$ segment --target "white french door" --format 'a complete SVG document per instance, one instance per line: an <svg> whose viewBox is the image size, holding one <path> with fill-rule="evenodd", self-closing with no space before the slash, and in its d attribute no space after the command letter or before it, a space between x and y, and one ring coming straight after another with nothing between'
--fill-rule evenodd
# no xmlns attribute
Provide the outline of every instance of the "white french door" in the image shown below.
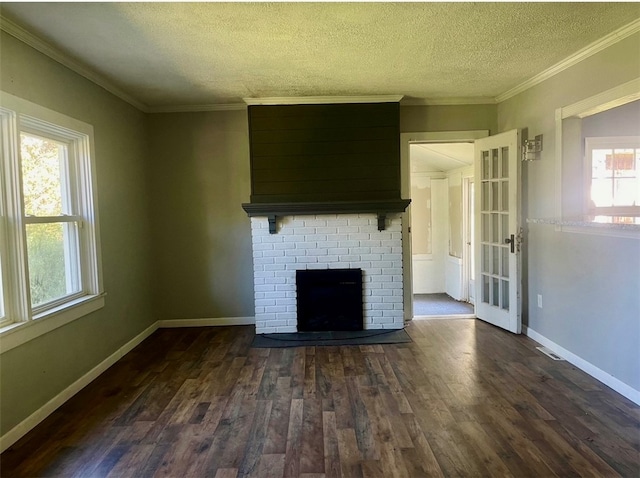
<svg viewBox="0 0 640 478"><path fill-rule="evenodd" d="M521 333L520 225L519 183L520 177L520 130L514 130L481 139L475 140L475 236L474 245L475 267L475 304L476 316L485 321L515 333Z"/></svg>

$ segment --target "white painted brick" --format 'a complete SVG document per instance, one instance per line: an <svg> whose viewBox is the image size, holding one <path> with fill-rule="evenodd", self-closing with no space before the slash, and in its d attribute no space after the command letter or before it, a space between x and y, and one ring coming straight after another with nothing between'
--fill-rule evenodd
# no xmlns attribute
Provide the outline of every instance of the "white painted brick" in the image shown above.
<svg viewBox="0 0 640 478"><path fill-rule="evenodd" d="M256 244L253 246L253 251L262 251L271 250L275 247L273 243L261 243L263 242Z"/></svg>
<svg viewBox="0 0 640 478"><path fill-rule="evenodd" d="M295 291L295 284L282 284L280 285L274 285L275 290L278 291L286 291L284 292L291 291Z"/></svg>
<svg viewBox="0 0 640 478"><path fill-rule="evenodd" d="M381 275L375 276L371 276L371 282L375 282L379 283L381 282L388 283L386 282L391 283L393 279L392 278L392 277L385 275Z"/></svg>
<svg viewBox="0 0 640 478"><path fill-rule="evenodd" d="M312 235L306 235L305 237L305 241L310 242L318 243L319 242L324 242L328 240L328 236L325 234L314 234Z"/></svg>
<svg viewBox="0 0 640 478"><path fill-rule="evenodd" d="M369 275L379 275L383 273L382 270L382 269L370 267L368 269L367 267L366 273Z"/></svg>
<svg viewBox="0 0 640 478"><path fill-rule="evenodd" d="M310 226L321 227L326 227L327 225L327 220L325 219L320 219L314 218L316 219L309 219L304 221L304 226L306 227Z"/></svg>
<svg viewBox="0 0 640 478"><path fill-rule="evenodd" d="M291 272L291 270L287 268L287 270L283 271L279 271L275 273L275 277L278 278L283 278L287 279L289 278L295 281L295 273Z"/></svg>
<svg viewBox="0 0 640 478"><path fill-rule="evenodd" d="M370 262L378 261L382 260L382 256L379 254L362 254L361 256L361 260L366 261L372 261Z"/></svg>
<svg viewBox="0 0 640 478"><path fill-rule="evenodd" d="M267 313L274 313L278 314L281 313L285 313L287 310L286 306L282 306L278 305L276 306L266 306L265 309Z"/></svg>
<svg viewBox="0 0 640 478"><path fill-rule="evenodd" d="M376 247L372 247L371 249L371 253L378 254L387 254L392 253L392 247L387 246L383 247L378 247L380 246Z"/></svg>
<svg viewBox="0 0 640 478"><path fill-rule="evenodd" d="M317 246L320 249L325 249L334 248L338 247L339 243L338 241L318 241Z"/></svg>
<svg viewBox="0 0 640 478"><path fill-rule="evenodd" d="M263 237L262 238L262 242L265 243L273 243L284 242L283 236L280 234L270 234Z"/></svg>
<svg viewBox="0 0 640 478"><path fill-rule="evenodd" d="M277 287L273 284L265 284L263 285L254 285L254 290L256 293L259 292L268 292L275 291Z"/></svg>
<svg viewBox="0 0 640 478"><path fill-rule="evenodd" d="M367 240L371 239L371 235L368 233L363 233L359 232L357 233L350 233L349 236L349 240L354 240L358 241Z"/></svg>
<svg viewBox="0 0 640 478"><path fill-rule="evenodd" d="M254 265L254 284L259 287L254 291L256 316L256 332L268 330L272 333L297 330L295 272L299 269L318 269L359 268L363 270L363 283L365 328L403 328L402 262L401 217L388 217L386 231L377 231L377 218L374 213L345 215L309 215L287 216L278 219L279 229L278 234L272 235L268 233L268 222L263 218L251 218ZM378 307L384 306L398 307L398 310ZM276 301L271 305L265 305L268 300Z"/></svg>
<svg viewBox="0 0 640 478"><path fill-rule="evenodd" d="M257 299L259 300L255 300L256 307L257 306L262 306L266 307L268 306L272 306L276 305L276 303L275 299Z"/></svg>
<svg viewBox="0 0 640 478"><path fill-rule="evenodd" d="M366 315L368 317L366 318L382 317L382 310L369 310Z"/></svg>
<svg viewBox="0 0 640 478"><path fill-rule="evenodd" d="M285 253L286 256L293 256L295 257L300 256L304 256L305 254L305 250L303 249L292 249L290 250L286 250Z"/></svg>
<svg viewBox="0 0 640 478"><path fill-rule="evenodd" d="M260 278L269 279L275 277L274 272L272 271L258 271L254 272L254 278Z"/></svg>
<svg viewBox="0 0 640 478"><path fill-rule="evenodd" d="M318 257L318 262L321 263L327 263L338 262L339 259L338 256L334 255L326 255L328 256L324 256Z"/></svg>
<svg viewBox="0 0 640 478"><path fill-rule="evenodd" d="M305 242L301 242L296 244L296 248L299 249L313 249L317 247L317 243L316 242L312 242L309 241Z"/></svg>
<svg viewBox="0 0 640 478"><path fill-rule="evenodd" d="M329 248L328 253L328 254L333 255L339 255L337 256L349 254L349 249L347 248Z"/></svg>
<svg viewBox="0 0 640 478"><path fill-rule="evenodd" d="M280 298L279 300L278 298L277 304L280 306L295 306L296 304L296 299L294 298Z"/></svg>
<svg viewBox="0 0 640 478"><path fill-rule="evenodd" d="M339 256L339 261L342 262L353 262L360 261L360 256L358 255L343 255Z"/></svg>
<svg viewBox="0 0 640 478"><path fill-rule="evenodd" d="M277 333L293 333L297 332L297 327L293 326L286 326L282 327L277 327L276 330Z"/></svg>
<svg viewBox="0 0 640 478"><path fill-rule="evenodd" d="M300 264L313 263L317 263L319 259L315 256L300 256L296 258L297 263Z"/></svg>
<svg viewBox="0 0 640 478"><path fill-rule="evenodd" d="M266 250L262 252L264 258L265 257L282 257L286 254L284 250Z"/></svg>
<svg viewBox="0 0 640 478"><path fill-rule="evenodd" d="M384 256L385 258L385 260L396 261L402 262L402 255L400 254L388 254Z"/></svg>
<svg viewBox="0 0 640 478"><path fill-rule="evenodd" d="M295 257L291 256L284 256L286 257L281 257L275 258L275 264L291 264L295 263Z"/></svg>
<svg viewBox="0 0 640 478"><path fill-rule="evenodd" d="M398 281L396 282L388 282L383 284L384 288L391 289L401 289L403 288L403 284L402 281Z"/></svg>
<svg viewBox="0 0 640 478"><path fill-rule="evenodd" d="M284 243L279 243L273 244L273 248L280 251L284 250L288 250L295 249L295 243L291 242L282 242Z"/></svg>
<svg viewBox="0 0 640 478"><path fill-rule="evenodd" d="M346 234L359 233L361 229L357 226L339 226L337 229L339 234Z"/></svg>
<svg viewBox="0 0 640 478"><path fill-rule="evenodd" d="M316 230L317 234L324 234L333 236L334 235L338 232L336 226L329 226L327 227L317 227Z"/></svg>
<svg viewBox="0 0 640 478"><path fill-rule="evenodd" d="M289 243L293 243L304 242L305 240L305 236L300 234L293 234L295 235L291 235L284 238L284 242Z"/></svg>
<svg viewBox="0 0 640 478"><path fill-rule="evenodd" d="M317 248L315 249L309 249L306 251L306 255L309 256L327 256L328 254L328 249Z"/></svg>
<svg viewBox="0 0 640 478"><path fill-rule="evenodd" d="M296 234L309 235L317 233L315 227L300 227L295 229L296 233Z"/></svg>

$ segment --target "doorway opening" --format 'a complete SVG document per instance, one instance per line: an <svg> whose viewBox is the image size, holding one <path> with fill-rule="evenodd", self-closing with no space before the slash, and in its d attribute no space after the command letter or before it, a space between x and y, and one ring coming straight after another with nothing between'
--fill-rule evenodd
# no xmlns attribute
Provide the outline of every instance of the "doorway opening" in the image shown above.
<svg viewBox="0 0 640 478"><path fill-rule="evenodd" d="M411 236L411 262L413 293L413 317L464 318L474 317L473 294L473 253L473 174L474 142L416 142L409 145L410 195L412 201L410 210Z"/></svg>

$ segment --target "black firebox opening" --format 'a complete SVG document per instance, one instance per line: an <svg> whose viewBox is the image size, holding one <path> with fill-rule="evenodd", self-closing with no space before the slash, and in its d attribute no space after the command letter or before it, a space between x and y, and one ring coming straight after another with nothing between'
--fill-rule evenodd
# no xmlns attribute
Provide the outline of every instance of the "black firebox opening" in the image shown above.
<svg viewBox="0 0 640 478"><path fill-rule="evenodd" d="M327 331L352 331L363 330L363 312L362 269L330 269L326 270L296 270L297 304L297 319L299 332Z"/></svg>

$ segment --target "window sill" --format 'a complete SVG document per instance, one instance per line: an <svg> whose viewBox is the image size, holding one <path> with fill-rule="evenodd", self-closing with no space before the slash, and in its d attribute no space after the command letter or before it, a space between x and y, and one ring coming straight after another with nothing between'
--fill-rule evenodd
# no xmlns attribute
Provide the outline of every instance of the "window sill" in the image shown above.
<svg viewBox="0 0 640 478"><path fill-rule="evenodd" d="M604 216L584 216L586 217L559 219L544 219L540 218L532 219L527 219L527 224L539 224L554 225L557 231L575 233L640 239L640 218L634 217L629 218L634 222L615 222L613 221L627 218Z"/></svg>
<svg viewBox="0 0 640 478"><path fill-rule="evenodd" d="M105 294L96 294L98 295L85 296L65 304L57 308L38 315L33 320L29 321L12 323L0 329L0 355L27 342L89 314L105 306Z"/></svg>

